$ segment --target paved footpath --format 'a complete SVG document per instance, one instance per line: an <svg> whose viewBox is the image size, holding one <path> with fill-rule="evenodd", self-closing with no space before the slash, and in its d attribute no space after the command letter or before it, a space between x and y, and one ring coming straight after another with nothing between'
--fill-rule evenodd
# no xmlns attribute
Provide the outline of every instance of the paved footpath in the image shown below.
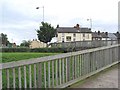
<svg viewBox="0 0 120 90"><path fill-rule="evenodd" d="M68 88L118 88L118 65L116 65L112 67L101 72L97 74L92 76L92 77L86 79L71 86ZM119 85L120 87L120 82Z"/></svg>

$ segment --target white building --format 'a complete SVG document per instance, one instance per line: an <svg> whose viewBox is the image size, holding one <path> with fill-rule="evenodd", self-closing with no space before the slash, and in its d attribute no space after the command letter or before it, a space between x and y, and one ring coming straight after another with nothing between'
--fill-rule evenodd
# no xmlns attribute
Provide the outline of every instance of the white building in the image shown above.
<svg viewBox="0 0 120 90"><path fill-rule="evenodd" d="M71 27L57 27L57 36L58 34L57 38L57 42L66 42L79 41L92 40L92 33L91 29L87 28L79 27L79 24L75 25L77 26Z"/></svg>

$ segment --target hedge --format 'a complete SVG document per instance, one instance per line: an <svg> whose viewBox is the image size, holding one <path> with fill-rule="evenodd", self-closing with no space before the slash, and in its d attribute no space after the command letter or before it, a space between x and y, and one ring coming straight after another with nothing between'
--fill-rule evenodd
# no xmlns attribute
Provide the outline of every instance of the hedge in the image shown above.
<svg viewBox="0 0 120 90"><path fill-rule="evenodd" d="M31 50L28 48L0 48L0 52L29 52Z"/></svg>
<svg viewBox="0 0 120 90"><path fill-rule="evenodd" d="M36 48L32 49L28 48L0 48L0 52L57 52L60 53L58 52L63 53L73 50L69 48L70 49L66 48Z"/></svg>

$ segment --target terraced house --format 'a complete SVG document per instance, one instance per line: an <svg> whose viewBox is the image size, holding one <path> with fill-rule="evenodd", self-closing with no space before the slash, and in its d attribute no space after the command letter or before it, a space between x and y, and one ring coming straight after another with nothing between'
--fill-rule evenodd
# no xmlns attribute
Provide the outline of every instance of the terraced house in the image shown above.
<svg viewBox="0 0 120 90"><path fill-rule="evenodd" d="M82 27L79 26L79 24L75 25L77 26L71 27L61 27L57 26L57 33L58 37L57 38L57 42L68 42L79 41L92 40L92 32L90 28Z"/></svg>

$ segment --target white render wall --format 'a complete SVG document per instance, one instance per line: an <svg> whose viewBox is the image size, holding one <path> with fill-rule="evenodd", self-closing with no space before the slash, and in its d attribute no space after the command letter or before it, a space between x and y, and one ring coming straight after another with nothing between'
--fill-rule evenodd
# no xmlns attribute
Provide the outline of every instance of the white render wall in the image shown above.
<svg viewBox="0 0 120 90"><path fill-rule="evenodd" d="M85 37L83 37L83 33L75 33L76 35L76 37L73 36L74 33L64 33L64 37L63 36L63 33L58 33L57 42L62 42L62 39L63 37L64 39L64 42L70 42L66 40L66 37L69 36L71 37L71 42L72 40L73 42L75 37L75 41L80 41L87 40L92 40L92 33L84 33L85 35Z"/></svg>

